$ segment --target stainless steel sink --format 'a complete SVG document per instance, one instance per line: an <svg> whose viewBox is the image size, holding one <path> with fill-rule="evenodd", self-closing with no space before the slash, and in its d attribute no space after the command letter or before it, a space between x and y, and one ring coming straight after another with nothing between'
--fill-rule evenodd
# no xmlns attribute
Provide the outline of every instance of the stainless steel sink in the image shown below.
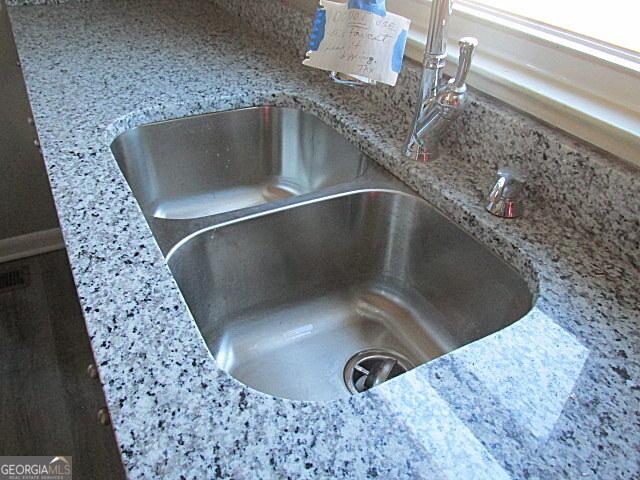
<svg viewBox="0 0 640 480"><path fill-rule="evenodd" d="M111 146L114 155L147 218L174 219L192 219L245 208L292 196L304 194L353 180L363 174L367 164L364 156L338 133L314 116L299 110L266 106L208 114L146 125L132 129L120 135Z"/></svg>
<svg viewBox="0 0 640 480"><path fill-rule="evenodd" d="M168 263L209 348L220 366L245 384L263 392L282 397L305 400L330 400L358 392L507 326L525 315L532 306L532 295L518 273L415 195L387 190L368 190L335 194L211 226L182 240L168 255Z"/></svg>
<svg viewBox="0 0 640 480"><path fill-rule="evenodd" d="M302 400L330 400L363 391L454 349L499 330L522 317L532 306L532 296L520 275L347 142L342 136L312 115L288 108L262 107L215 113L141 126L118 136L111 148L163 252L206 343L220 366L244 384L271 395Z"/></svg>

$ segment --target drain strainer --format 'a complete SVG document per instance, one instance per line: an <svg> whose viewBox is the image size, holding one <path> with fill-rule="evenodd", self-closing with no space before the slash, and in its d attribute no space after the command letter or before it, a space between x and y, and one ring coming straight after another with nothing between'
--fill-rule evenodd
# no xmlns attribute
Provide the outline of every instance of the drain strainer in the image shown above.
<svg viewBox="0 0 640 480"><path fill-rule="evenodd" d="M344 378L345 384L349 391L354 394L363 392L401 374L406 372L414 367L408 359L402 355L394 351L385 349L370 349L359 352L350 358L345 367L344 372Z"/></svg>

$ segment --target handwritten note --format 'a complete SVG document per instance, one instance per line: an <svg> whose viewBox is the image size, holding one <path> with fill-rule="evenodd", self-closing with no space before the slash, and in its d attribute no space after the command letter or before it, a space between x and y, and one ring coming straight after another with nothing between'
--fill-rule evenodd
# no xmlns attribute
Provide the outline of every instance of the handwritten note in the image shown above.
<svg viewBox="0 0 640 480"><path fill-rule="evenodd" d="M395 85L402 61L410 21L404 17L387 12L384 16L369 11L356 8L348 8L347 4L321 0L320 9L317 14L309 50L302 64L324 70L341 72L356 76L364 77L390 85Z"/></svg>

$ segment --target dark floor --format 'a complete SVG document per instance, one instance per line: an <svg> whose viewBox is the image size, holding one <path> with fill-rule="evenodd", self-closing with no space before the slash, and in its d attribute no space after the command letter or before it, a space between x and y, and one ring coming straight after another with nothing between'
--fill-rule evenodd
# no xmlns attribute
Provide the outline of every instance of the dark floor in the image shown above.
<svg viewBox="0 0 640 480"><path fill-rule="evenodd" d="M73 455L73 479L125 479L112 428L99 423L96 412L106 404L99 381L88 376L85 370L93 361L85 326L65 252L58 251L0 265L0 455ZM27 286L14 285L21 282L20 276Z"/></svg>

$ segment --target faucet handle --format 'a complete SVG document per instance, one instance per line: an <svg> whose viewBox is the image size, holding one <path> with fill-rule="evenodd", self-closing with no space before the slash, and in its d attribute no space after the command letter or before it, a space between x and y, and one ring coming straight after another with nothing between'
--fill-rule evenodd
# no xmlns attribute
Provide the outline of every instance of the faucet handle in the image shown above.
<svg viewBox="0 0 640 480"><path fill-rule="evenodd" d="M526 174L515 168L506 167L498 169L497 179L491 191L488 196L487 210L494 215L506 218L515 218L521 215L523 210L523 188L527 179Z"/></svg>
<svg viewBox="0 0 640 480"><path fill-rule="evenodd" d="M455 88L463 88L470 69L474 52L478 44L478 40L473 37L464 37L459 40L459 54L458 67L455 76L451 82Z"/></svg>

